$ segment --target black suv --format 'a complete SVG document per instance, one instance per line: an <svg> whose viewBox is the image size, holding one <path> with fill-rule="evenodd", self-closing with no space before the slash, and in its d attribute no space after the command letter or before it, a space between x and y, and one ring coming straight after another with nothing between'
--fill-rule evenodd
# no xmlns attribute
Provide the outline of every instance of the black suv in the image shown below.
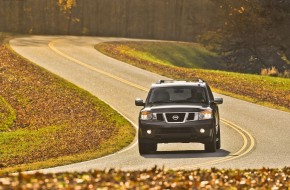
<svg viewBox="0 0 290 190"><path fill-rule="evenodd" d="M220 120L218 106L216 105L224 103L222 98L214 98L211 90L207 83L200 79L198 81L194 82L167 80L161 80L151 86L146 102L138 98L134 101L136 106L143 106L140 112L139 119L138 141L140 154L148 154L152 151L157 151L157 143L163 143L182 142L180 143L196 142L203 143L207 152L214 152L221 147L220 130Z"/></svg>

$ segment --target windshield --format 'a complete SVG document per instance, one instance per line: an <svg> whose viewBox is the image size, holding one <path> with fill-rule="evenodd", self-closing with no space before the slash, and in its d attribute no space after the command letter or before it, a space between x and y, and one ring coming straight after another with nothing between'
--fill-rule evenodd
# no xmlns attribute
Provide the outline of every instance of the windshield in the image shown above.
<svg viewBox="0 0 290 190"><path fill-rule="evenodd" d="M156 88L152 89L148 99L148 103L150 104L163 103L206 103L207 99L206 98L205 88L193 86L189 86L183 87L177 86L179 87L168 87Z"/></svg>

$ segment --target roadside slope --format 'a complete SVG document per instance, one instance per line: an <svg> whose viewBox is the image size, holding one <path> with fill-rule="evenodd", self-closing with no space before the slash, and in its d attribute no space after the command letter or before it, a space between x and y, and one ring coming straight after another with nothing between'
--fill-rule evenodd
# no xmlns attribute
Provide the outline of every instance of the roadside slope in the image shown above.
<svg viewBox="0 0 290 190"><path fill-rule="evenodd" d="M33 64L12 52L7 46L0 45L0 69L1 85L0 94L11 106L14 110L16 115L15 122L7 128L4 124L0 128L7 129L0 133L0 171L14 171L18 169L27 170L49 167L87 160L103 156L112 153L125 147L133 141L135 134L135 130L133 126L118 113L96 97L59 77Z"/></svg>
<svg viewBox="0 0 290 190"><path fill-rule="evenodd" d="M16 118L16 116L14 110L12 108L3 97L0 96L0 132L7 131L13 124Z"/></svg>
<svg viewBox="0 0 290 190"><path fill-rule="evenodd" d="M217 92L252 102L271 107L276 108L290 112L290 79L249 74L245 74L214 70L218 68L220 69L225 68L225 64L220 62L218 56L192 43L166 42L147 42L143 41L139 42L133 41L126 42L112 42L100 43L95 46L95 48L106 55L149 71L154 72L167 77L183 80L190 80L198 78L205 79ZM190 54L189 47L193 53ZM207 69L214 69L212 70L205 70ZM158 48L154 46L160 46ZM184 62L186 64L180 64Z"/></svg>

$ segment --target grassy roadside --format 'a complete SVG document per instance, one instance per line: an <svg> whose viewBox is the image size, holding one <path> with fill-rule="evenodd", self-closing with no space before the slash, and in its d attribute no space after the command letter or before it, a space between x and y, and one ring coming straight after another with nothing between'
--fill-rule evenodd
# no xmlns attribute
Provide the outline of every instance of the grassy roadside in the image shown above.
<svg viewBox="0 0 290 190"><path fill-rule="evenodd" d="M4 98L0 96L0 132L9 130L10 126L13 124L16 118L15 112L14 111L10 105L6 102Z"/></svg>
<svg viewBox="0 0 290 190"><path fill-rule="evenodd" d="M197 78L201 78L209 82L216 92L224 94L262 105L290 112L290 79L246 74L237 73L215 70L207 70L208 68L213 69L216 67L224 67L223 63L215 63L211 58L215 58L215 55L204 51L202 47L195 46L193 49L201 49L197 55L199 61L193 63L191 68L186 68L178 63L191 59L186 52L182 58L182 50L176 58L175 53L179 51L175 42L124 42L108 42L95 45L96 49L105 54L133 65L171 78L183 80L192 80ZM203 62L207 62L214 66L210 67L205 67ZM155 51L157 45L163 52ZM165 55L168 57L165 62L161 62ZM198 68L206 68L204 69L196 69ZM204 55L201 53L205 52Z"/></svg>
<svg viewBox="0 0 290 190"><path fill-rule="evenodd" d="M137 57L142 60L155 63L180 67L188 68L192 68L213 69L223 68L224 66L218 56L218 55L205 49L205 48L200 45L195 43L179 42L174 43L170 42L141 42L143 41L137 42L129 42L122 43L124 42L113 42L114 45L116 45L115 49L126 56L131 57Z"/></svg>
<svg viewBox="0 0 290 190"><path fill-rule="evenodd" d="M125 147L131 143L135 135L135 130L133 126L119 114L103 102L86 91L39 67L22 58L15 53L6 45L0 45L0 103L1 107L0 122L0 172L12 172L19 169L24 170L30 170L67 164L97 158L115 152Z"/></svg>

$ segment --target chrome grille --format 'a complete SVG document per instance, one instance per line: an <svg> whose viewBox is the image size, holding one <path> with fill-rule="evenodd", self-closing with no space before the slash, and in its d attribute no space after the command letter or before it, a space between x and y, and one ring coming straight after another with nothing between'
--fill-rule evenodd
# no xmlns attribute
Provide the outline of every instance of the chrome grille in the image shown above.
<svg viewBox="0 0 290 190"><path fill-rule="evenodd" d="M165 116L168 123L179 123L184 122L186 113L165 113Z"/></svg>
<svg viewBox="0 0 290 190"><path fill-rule="evenodd" d="M160 121L164 121L164 118L162 113L157 113L156 116L157 120Z"/></svg>
<svg viewBox="0 0 290 190"><path fill-rule="evenodd" d="M192 121L197 120L197 118L198 114L194 112L186 112L180 113L181 112L177 113L157 113L155 116L156 120L159 121L164 121L168 123L183 123L187 121Z"/></svg>
<svg viewBox="0 0 290 190"><path fill-rule="evenodd" d="M193 121L195 118L195 113L188 113L187 120L189 121Z"/></svg>

